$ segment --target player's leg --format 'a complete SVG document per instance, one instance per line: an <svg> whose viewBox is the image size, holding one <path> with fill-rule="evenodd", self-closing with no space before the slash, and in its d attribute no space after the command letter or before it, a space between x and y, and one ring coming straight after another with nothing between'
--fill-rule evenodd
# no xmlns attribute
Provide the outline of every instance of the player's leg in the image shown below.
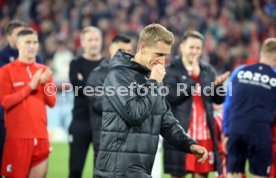
<svg viewBox="0 0 276 178"><path fill-rule="evenodd" d="M273 149L273 159L270 172L270 178L275 178L276 176L276 150L274 150ZM275 149L275 145L274 146L273 144L274 148Z"/></svg>
<svg viewBox="0 0 276 178"><path fill-rule="evenodd" d="M47 171L48 167L48 159L47 159L43 161L37 165L32 168L31 169L29 173L29 174L28 178L46 178Z"/></svg>
<svg viewBox="0 0 276 178"><path fill-rule="evenodd" d="M47 139L36 139L35 137L34 142L34 149L32 157L32 159L28 178L46 178L47 171L48 167L48 159L50 151L50 147L49 140Z"/></svg>
<svg viewBox="0 0 276 178"><path fill-rule="evenodd" d="M243 177L243 173L227 173L227 178L242 178Z"/></svg>
<svg viewBox="0 0 276 178"><path fill-rule="evenodd" d="M86 158L89 146L91 142L91 136L92 138L90 124L75 124L70 126L69 131L70 137L69 146L70 150L69 155L69 178L77 178L82 177L82 172Z"/></svg>
<svg viewBox="0 0 276 178"><path fill-rule="evenodd" d="M227 147L228 155L227 168L228 172L227 174L227 178L242 178L245 168L245 163L247 158L248 152L248 141L246 136L237 134L230 134L229 137Z"/></svg>
<svg viewBox="0 0 276 178"><path fill-rule="evenodd" d="M272 160L272 139L251 137L253 138L250 139L250 144L249 151L250 149L249 160L249 168L253 178L264 178L269 176L269 171L271 166Z"/></svg>
<svg viewBox="0 0 276 178"><path fill-rule="evenodd" d="M252 175L252 178L268 178L265 176L260 176Z"/></svg>
<svg viewBox="0 0 276 178"><path fill-rule="evenodd" d="M5 141L4 148L3 156L2 169L2 175L6 177L7 178L9 177L14 178L26 178L28 175L29 169L31 164L32 154L34 148L33 141L32 139L8 139Z"/></svg>
<svg viewBox="0 0 276 178"><path fill-rule="evenodd" d="M170 178L184 178L186 176L173 176Z"/></svg>
<svg viewBox="0 0 276 178"><path fill-rule="evenodd" d="M201 174L197 173L196 172L193 176L193 178L207 178L208 177L208 173Z"/></svg>
<svg viewBox="0 0 276 178"><path fill-rule="evenodd" d="M171 175L171 178L184 178L186 173L185 172L185 153L179 151L171 145L166 141L164 140L163 144L164 152L163 156L164 166L165 173Z"/></svg>

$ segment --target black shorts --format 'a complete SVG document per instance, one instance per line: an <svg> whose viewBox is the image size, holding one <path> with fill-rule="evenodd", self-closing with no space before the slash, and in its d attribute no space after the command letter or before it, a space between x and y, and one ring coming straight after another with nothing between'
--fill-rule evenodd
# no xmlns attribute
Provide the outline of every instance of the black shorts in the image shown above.
<svg viewBox="0 0 276 178"><path fill-rule="evenodd" d="M260 138L252 136L236 134L230 134L229 137L227 147L228 152L227 169L229 173L244 173L245 167L245 163L247 159L249 160L249 164L250 172L255 175L259 176L263 176L267 177L269 173L270 168L272 161L272 139L268 139Z"/></svg>

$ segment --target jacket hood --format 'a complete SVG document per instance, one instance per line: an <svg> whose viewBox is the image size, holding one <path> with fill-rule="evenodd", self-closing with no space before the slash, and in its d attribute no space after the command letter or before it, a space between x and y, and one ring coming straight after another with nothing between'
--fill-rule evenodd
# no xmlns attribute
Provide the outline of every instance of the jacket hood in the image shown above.
<svg viewBox="0 0 276 178"><path fill-rule="evenodd" d="M103 59L101 63L98 65L101 67L109 67L110 63L110 60L108 59Z"/></svg>
<svg viewBox="0 0 276 178"><path fill-rule="evenodd" d="M138 63L131 60L135 57L132 54L126 53L121 50L118 50L118 51L113 57L111 60L110 65L110 69L116 68L119 67L124 67L129 68L145 73L149 73L150 71L150 70Z"/></svg>

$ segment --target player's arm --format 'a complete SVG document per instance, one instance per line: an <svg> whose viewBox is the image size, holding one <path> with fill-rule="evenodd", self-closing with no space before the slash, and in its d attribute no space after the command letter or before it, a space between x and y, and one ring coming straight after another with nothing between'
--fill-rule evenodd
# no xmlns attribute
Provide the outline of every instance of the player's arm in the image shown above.
<svg viewBox="0 0 276 178"><path fill-rule="evenodd" d="M194 140L188 135L186 133L182 127L180 125L177 119L175 118L170 110L170 105L166 102L165 101L166 105L164 107L164 111L165 111L162 117L161 130L161 134L169 143L173 145L178 149L187 153L191 153L200 158L197 162L203 162L208 158L208 154L207 150L203 147L197 144L198 143Z"/></svg>
<svg viewBox="0 0 276 178"><path fill-rule="evenodd" d="M224 135L228 135L229 122L229 118L231 113L230 112L232 101L232 92L233 94L232 88L233 80L236 76L239 71L244 67L242 66L241 66L234 70L229 79L227 84L226 95L225 101L223 105L223 131Z"/></svg>
<svg viewBox="0 0 276 178"><path fill-rule="evenodd" d="M166 101L166 106L164 106L164 113L162 117L161 130L161 134L163 137L165 139L171 144L175 146L178 149L184 151L188 153L191 153L190 146L193 144L197 144L197 142L190 137L184 130L180 125L178 121L173 115L171 112L169 104Z"/></svg>
<svg viewBox="0 0 276 178"><path fill-rule="evenodd" d="M70 64L69 73L69 78L72 85L75 86L82 87L81 89L85 87L86 83L86 81L84 81L83 75L81 73L78 65L77 60L72 60Z"/></svg>
<svg viewBox="0 0 276 178"><path fill-rule="evenodd" d="M49 107L53 107L55 105L56 101L56 87L53 82L52 71L48 68L47 67L41 75L39 80L43 88L43 94L45 102Z"/></svg>
<svg viewBox="0 0 276 178"><path fill-rule="evenodd" d="M231 81L229 81L229 83L227 85L227 92L224 104L223 105L223 131L224 135L228 135L229 122L230 110L231 105L232 101L232 97L229 94L229 88L230 90L229 86L231 83Z"/></svg>
<svg viewBox="0 0 276 178"><path fill-rule="evenodd" d="M223 105L223 116L222 120L223 130L223 134L224 134L222 146L223 151L227 154L227 150L226 146L228 141L229 121L230 116L231 112L230 111L232 104L232 95L233 91L232 90L232 86L233 82L232 82L235 76L237 75L238 71L244 67L242 66L233 71L233 72L230 77L228 81L226 92L226 96L225 101Z"/></svg>
<svg viewBox="0 0 276 178"><path fill-rule="evenodd" d="M51 86L53 86L53 78L54 77L50 76L49 80L44 84L43 85L44 98L45 102L48 106L52 108L52 106L53 108L56 102L56 97L55 92L56 94L56 88Z"/></svg>
<svg viewBox="0 0 276 178"><path fill-rule="evenodd" d="M87 80L87 86L92 87L94 87L93 88L95 92L94 94L90 96L90 95L88 96L90 103L90 104L95 112L97 112L100 116L102 113L102 97L101 93L98 94L96 90L96 88L98 88L102 87L102 89L103 89L104 79L106 76L105 71L102 71L99 70L91 72Z"/></svg>
<svg viewBox="0 0 276 178"><path fill-rule="evenodd" d="M138 86L127 78L125 72L121 70L114 70L109 72L106 79L104 84L105 90L105 95L109 101L115 109L122 117L128 124L132 126L139 125L145 120L151 116L151 112L155 105L158 97L162 97L156 92L159 85L155 80L149 80L142 86L146 88L155 87L155 91L156 95L151 94L150 90L144 95L138 95L136 91ZM121 91L124 90L123 94L120 95L117 91Z"/></svg>
<svg viewBox="0 0 276 178"><path fill-rule="evenodd" d="M210 76L212 79L214 87L214 95L211 96L212 102L216 104L222 104L224 102L226 94L226 91L224 87L223 86L224 81L228 78L229 74L229 72L228 71L221 75L217 76L217 75L213 67L210 66Z"/></svg>
<svg viewBox="0 0 276 178"><path fill-rule="evenodd" d="M26 98L30 94L32 90L36 89L42 70L38 70L34 76L32 80L29 84L24 87L19 91L12 93L12 83L8 74L8 71L4 70L7 68L4 68L0 70L0 102L3 108L8 110L9 109L14 106L18 104Z"/></svg>

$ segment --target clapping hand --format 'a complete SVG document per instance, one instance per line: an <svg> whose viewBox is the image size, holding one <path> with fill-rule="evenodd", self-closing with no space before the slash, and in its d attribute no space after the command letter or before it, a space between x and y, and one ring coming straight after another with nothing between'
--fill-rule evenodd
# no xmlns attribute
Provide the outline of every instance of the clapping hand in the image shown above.
<svg viewBox="0 0 276 178"><path fill-rule="evenodd" d="M47 69L41 74L40 81L43 85L44 84L47 82L48 82L49 79L52 74L52 71L49 69Z"/></svg>

